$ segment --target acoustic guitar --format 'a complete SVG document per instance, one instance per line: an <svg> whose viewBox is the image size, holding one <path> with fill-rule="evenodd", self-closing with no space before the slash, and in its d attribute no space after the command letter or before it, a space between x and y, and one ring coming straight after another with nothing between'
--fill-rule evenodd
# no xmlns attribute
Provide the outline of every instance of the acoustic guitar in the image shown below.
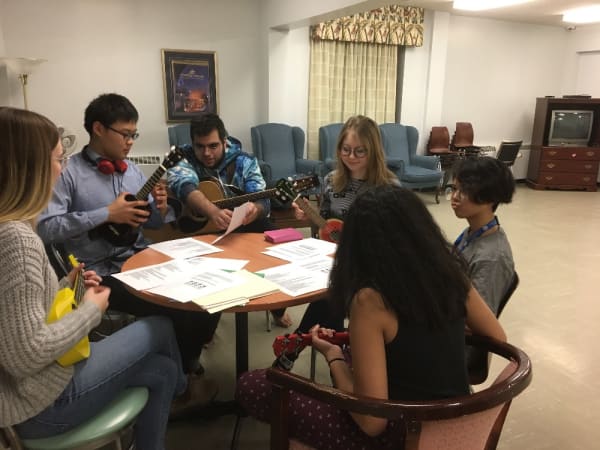
<svg viewBox="0 0 600 450"><path fill-rule="evenodd" d="M319 185L319 181L318 176L314 175L296 179L291 181L284 179L279 180L274 188L227 198L222 185L215 179L200 182L197 189L201 191L208 199L221 209L231 209L244 203L266 198L276 198L283 203L290 201L301 192ZM182 232L187 234L192 233L200 234L213 233L221 231L208 217L199 214L190 208L185 206L177 220L177 228Z"/></svg>
<svg viewBox="0 0 600 450"><path fill-rule="evenodd" d="M126 224L107 222L96 227L88 232L90 239L103 239L116 246L132 246L136 241L140 232L140 226L136 227ZM167 170L175 165L185 157L180 148L173 146L163 161L149 178L137 194L134 195L130 194L125 197L126 201L147 200L150 193L154 187ZM146 207L139 207L139 209L151 210L149 205Z"/></svg>
<svg viewBox="0 0 600 450"><path fill-rule="evenodd" d="M308 217L319 229L318 233L320 239L335 243L339 242L340 237L343 226L343 220L332 218L327 220L322 217L313 206L309 203L307 199L303 197L297 197L295 201L302 211L304 211Z"/></svg>

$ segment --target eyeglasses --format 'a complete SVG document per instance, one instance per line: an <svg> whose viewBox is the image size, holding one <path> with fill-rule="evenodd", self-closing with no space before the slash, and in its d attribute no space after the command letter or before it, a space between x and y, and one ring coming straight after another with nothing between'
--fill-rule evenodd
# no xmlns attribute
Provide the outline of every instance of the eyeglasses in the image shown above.
<svg viewBox="0 0 600 450"><path fill-rule="evenodd" d="M123 132L115 129L110 126L106 126L108 129L120 135L127 141L131 139L132 140L136 140L140 136L138 132L131 133L127 132Z"/></svg>
<svg viewBox="0 0 600 450"><path fill-rule="evenodd" d="M56 158L54 158L55 160L60 162L62 168L63 168L67 165L69 158L70 160L70 155L63 155L63 156Z"/></svg>
<svg viewBox="0 0 600 450"><path fill-rule="evenodd" d="M367 149L363 147L359 147L352 149L350 147L346 146L342 146L340 150L341 155L345 156L349 156L353 154L355 158L362 158L366 157L367 153Z"/></svg>
<svg viewBox="0 0 600 450"><path fill-rule="evenodd" d="M459 201L465 200L464 199L466 195L465 194L460 188L453 184L448 186L445 192L447 201L452 199L452 197L456 197Z"/></svg>

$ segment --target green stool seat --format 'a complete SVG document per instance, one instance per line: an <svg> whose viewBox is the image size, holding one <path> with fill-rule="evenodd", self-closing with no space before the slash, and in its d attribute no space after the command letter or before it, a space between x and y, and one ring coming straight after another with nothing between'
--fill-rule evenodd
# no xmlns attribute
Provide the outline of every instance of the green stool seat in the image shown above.
<svg viewBox="0 0 600 450"><path fill-rule="evenodd" d="M135 419L144 407L148 399L148 389L144 387L132 387L125 390L103 409L99 414L71 430L62 434L47 438L33 439L22 439L23 448L34 450L58 450L92 448L97 448L121 438L121 431L125 430Z"/></svg>

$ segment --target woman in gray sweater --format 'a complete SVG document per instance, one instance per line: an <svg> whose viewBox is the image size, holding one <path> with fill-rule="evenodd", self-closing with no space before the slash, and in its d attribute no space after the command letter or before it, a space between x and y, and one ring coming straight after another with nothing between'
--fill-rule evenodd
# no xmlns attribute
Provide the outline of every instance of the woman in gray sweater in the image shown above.
<svg viewBox="0 0 600 450"><path fill-rule="evenodd" d="M63 151L56 126L45 117L33 112L0 106L0 152L3 162L0 166L0 318L0 427L14 426L22 438L41 438L65 432L94 416L125 388L132 386L146 386L149 391L149 400L137 420L135 438L137 447L143 449L164 449L164 441L170 406L174 395L184 392L186 384L171 323L168 319L157 317L142 319L97 343L91 343L91 357L64 368L56 361L91 331L99 322L108 305L109 288L99 285L100 278L92 270L84 273L86 291L78 308L51 324L45 322L58 289L74 283L75 271L59 282L46 256L43 244L34 231L35 219L46 206L52 194L52 187L68 158Z"/></svg>

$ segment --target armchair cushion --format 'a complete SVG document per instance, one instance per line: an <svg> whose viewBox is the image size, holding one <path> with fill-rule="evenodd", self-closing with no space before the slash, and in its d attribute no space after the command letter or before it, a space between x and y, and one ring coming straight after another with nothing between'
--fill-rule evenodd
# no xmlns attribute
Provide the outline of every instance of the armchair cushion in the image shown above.
<svg viewBox="0 0 600 450"><path fill-rule="evenodd" d="M322 176L322 165L319 161L303 159L305 137L304 132L301 128L277 123L266 123L251 128L251 134L253 151L262 168L268 165L269 169L263 172L268 186L272 186L281 178L293 177L298 174L305 174L314 173Z"/></svg>
<svg viewBox="0 0 600 450"><path fill-rule="evenodd" d="M344 123L333 123L319 127L319 148L320 158L323 162L325 166L324 168L327 172L333 170L336 165L336 148L339 135L343 127Z"/></svg>
<svg viewBox="0 0 600 450"><path fill-rule="evenodd" d="M173 145L177 146L192 145L190 134L190 123L184 123L168 127L169 146L173 146Z"/></svg>
<svg viewBox="0 0 600 450"><path fill-rule="evenodd" d="M386 162L390 170L394 171L399 178L404 187L413 188L437 187L443 174L438 169L438 157L434 156L425 156L416 154L416 150L418 142L418 131L415 127L402 125L395 123L380 124L380 129L386 158ZM400 161L403 163L401 166L397 163Z"/></svg>

